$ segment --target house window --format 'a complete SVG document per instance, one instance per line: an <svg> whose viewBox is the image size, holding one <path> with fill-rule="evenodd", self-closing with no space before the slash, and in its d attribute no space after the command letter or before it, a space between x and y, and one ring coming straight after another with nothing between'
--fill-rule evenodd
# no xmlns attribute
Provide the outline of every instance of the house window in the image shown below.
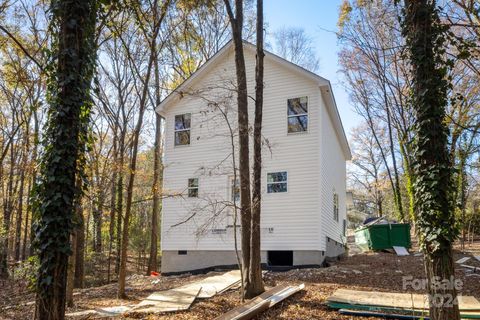
<svg viewBox="0 0 480 320"><path fill-rule="evenodd" d="M198 183L198 178L192 178L188 179L188 197L198 197L198 188L199 190Z"/></svg>
<svg viewBox="0 0 480 320"><path fill-rule="evenodd" d="M231 201L237 203L240 201L240 186L238 176L235 180L233 177L230 180L231 188L230 186L231 197Z"/></svg>
<svg viewBox="0 0 480 320"><path fill-rule="evenodd" d="M335 193L333 195L333 214L334 220L338 222L339 220L339 202L338 195L339 194Z"/></svg>
<svg viewBox="0 0 480 320"><path fill-rule="evenodd" d="M177 115L175 117L175 145L189 145L190 143L190 137L191 119L191 115L192 114L188 113L187 114Z"/></svg>
<svg viewBox="0 0 480 320"><path fill-rule="evenodd" d="M308 130L308 101L307 97L301 97L297 98L288 99L288 133L292 133L305 132Z"/></svg>
<svg viewBox="0 0 480 320"><path fill-rule="evenodd" d="M267 193L272 193L287 192L287 172L283 171L285 172L278 172L268 173L267 176Z"/></svg>

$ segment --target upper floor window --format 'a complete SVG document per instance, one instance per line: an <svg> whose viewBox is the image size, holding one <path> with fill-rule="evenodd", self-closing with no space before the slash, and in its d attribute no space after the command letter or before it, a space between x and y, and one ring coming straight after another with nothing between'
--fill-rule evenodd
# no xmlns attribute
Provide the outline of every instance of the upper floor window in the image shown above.
<svg viewBox="0 0 480 320"><path fill-rule="evenodd" d="M240 186L238 176L235 180L233 177L230 179L231 187L231 201L237 203L240 201Z"/></svg>
<svg viewBox="0 0 480 320"><path fill-rule="evenodd" d="M285 172L278 172L268 173L267 176L267 193L272 193L287 192L287 172L283 171Z"/></svg>
<svg viewBox="0 0 480 320"><path fill-rule="evenodd" d="M297 98L288 99L288 133L292 133L305 132L308 130L308 97L299 97Z"/></svg>
<svg viewBox="0 0 480 320"><path fill-rule="evenodd" d="M190 143L190 136L191 120L191 116L190 112L185 114L175 116L175 145L189 145Z"/></svg>
<svg viewBox="0 0 480 320"><path fill-rule="evenodd" d="M338 195L339 194L335 193L333 195L333 214L334 220L338 222L339 220L339 200Z"/></svg>
<svg viewBox="0 0 480 320"><path fill-rule="evenodd" d="M189 179L188 180L188 197L198 197L199 184L198 183L198 178L191 178Z"/></svg>

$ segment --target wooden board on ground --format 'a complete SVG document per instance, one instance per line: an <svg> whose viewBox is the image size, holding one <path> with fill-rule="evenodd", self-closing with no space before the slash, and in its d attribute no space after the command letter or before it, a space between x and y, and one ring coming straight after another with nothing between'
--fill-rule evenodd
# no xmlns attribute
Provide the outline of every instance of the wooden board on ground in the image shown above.
<svg viewBox="0 0 480 320"><path fill-rule="evenodd" d="M375 292L377 291L363 291L343 289L338 289L326 301L354 304L377 306L382 306L406 309L428 309L429 304L427 295L403 293ZM480 311L480 303L474 296L458 296L459 308L464 311Z"/></svg>
<svg viewBox="0 0 480 320"><path fill-rule="evenodd" d="M469 260L471 258L469 257L464 257L456 261L457 264L462 264Z"/></svg>
<svg viewBox="0 0 480 320"><path fill-rule="evenodd" d="M268 290L257 297L243 304L216 318L216 320L246 320L250 319L271 307L274 305L304 288L304 284L298 286L280 285Z"/></svg>
<svg viewBox="0 0 480 320"><path fill-rule="evenodd" d="M181 288L176 288L159 292L155 292L142 301L129 312L129 314L146 313L173 312L183 310L187 310L199 294L201 288L197 287L179 287Z"/></svg>
<svg viewBox="0 0 480 320"><path fill-rule="evenodd" d="M72 318L76 317L95 316L96 318L103 317L111 317L118 316L130 310L132 308L129 306L114 306L116 307L111 307L99 308L92 310L87 310L70 313L69 313L64 316L68 317L72 317Z"/></svg>
<svg viewBox="0 0 480 320"><path fill-rule="evenodd" d="M393 246L393 248L395 251L398 257L399 256L406 256L410 255L406 248L401 246Z"/></svg>
<svg viewBox="0 0 480 320"><path fill-rule="evenodd" d="M206 278L202 280L183 286L182 288L190 288L195 291L198 288L202 288L197 298L208 298L212 297L217 294L226 290L231 287L236 285L240 283L241 279L239 270L233 270L220 275L214 276Z"/></svg>

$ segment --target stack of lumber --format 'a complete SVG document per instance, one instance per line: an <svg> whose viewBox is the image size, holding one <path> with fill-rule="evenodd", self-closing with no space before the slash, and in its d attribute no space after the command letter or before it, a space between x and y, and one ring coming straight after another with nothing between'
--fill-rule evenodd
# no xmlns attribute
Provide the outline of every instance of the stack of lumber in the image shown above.
<svg viewBox="0 0 480 320"><path fill-rule="evenodd" d="M340 289L327 299L327 306L334 309L338 309L341 314L356 316L364 316L377 317L389 319L428 319L428 310L429 304L427 295L404 293L396 293ZM469 296L458 296L458 302L462 319L480 319L480 303L475 297Z"/></svg>

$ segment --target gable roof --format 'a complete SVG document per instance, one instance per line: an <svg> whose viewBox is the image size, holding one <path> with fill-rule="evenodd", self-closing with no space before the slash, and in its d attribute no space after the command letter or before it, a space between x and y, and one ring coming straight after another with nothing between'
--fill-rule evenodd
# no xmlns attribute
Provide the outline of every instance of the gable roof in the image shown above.
<svg viewBox="0 0 480 320"><path fill-rule="evenodd" d="M287 60L264 49L265 58L278 63L292 72L297 73L317 83L321 91L322 96L326 103L327 110L332 122L345 156L347 160L351 160L351 153L343 126L334 97L330 81L310 71ZM157 113L162 114L169 105L182 98L184 90L194 85L201 76L207 73L224 57L234 50L234 44L231 39L215 54L209 59L196 71L187 79L168 95L155 109ZM244 40L244 49L256 52L256 46Z"/></svg>

